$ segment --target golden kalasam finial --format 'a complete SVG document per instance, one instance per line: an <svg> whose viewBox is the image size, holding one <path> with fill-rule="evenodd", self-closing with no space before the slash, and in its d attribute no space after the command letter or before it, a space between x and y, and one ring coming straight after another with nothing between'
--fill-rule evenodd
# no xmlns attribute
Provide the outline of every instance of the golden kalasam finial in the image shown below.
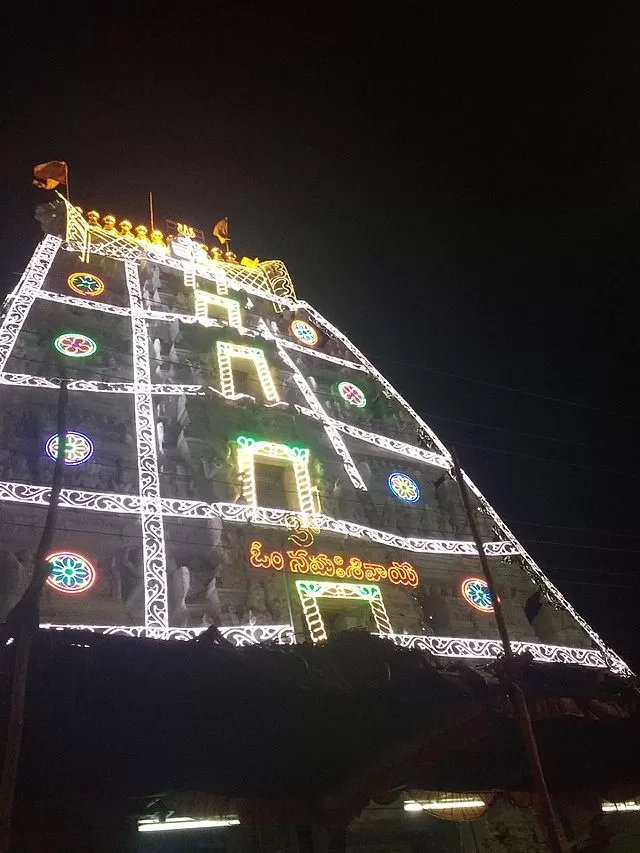
<svg viewBox="0 0 640 853"><path fill-rule="evenodd" d="M100 213L94 210L91 210L87 213L86 218L90 226L94 227L98 227L100 224Z"/></svg>
<svg viewBox="0 0 640 853"><path fill-rule="evenodd" d="M223 261L223 254L221 248L217 246L215 246L210 249L210 259L214 261Z"/></svg>
<svg viewBox="0 0 640 853"><path fill-rule="evenodd" d="M224 254L224 259L226 263L237 264L238 262L236 253L230 250Z"/></svg>
<svg viewBox="0 0 640 853"><path fill-rule="evenodd" d="M111 236L118 236L116 228L116 218L112 214L108 214L103 217L103 223L102 227L105 232Z"/></svg>
<svg viewBox="0 0 640 853"><path fill-rule="evenodd" d="M119 235L127 239L133 239L132 228L132 224L128 219L123 219L119 224Z"/></svg>
<svg viewBox="0 0 640 853"><path fill-rule="evenodd" d="M146 226L142 225L135 226L135 240L139 243L145 246L149 244L148 234L148 230Z"/></svg>
<svg viewBox="0 0 640 853"><path fill-rule="evenodd" d="M164 253L168 253L168 250L164 242L163 233L155 228L151 233L151 244L153 249Z"/></svg>

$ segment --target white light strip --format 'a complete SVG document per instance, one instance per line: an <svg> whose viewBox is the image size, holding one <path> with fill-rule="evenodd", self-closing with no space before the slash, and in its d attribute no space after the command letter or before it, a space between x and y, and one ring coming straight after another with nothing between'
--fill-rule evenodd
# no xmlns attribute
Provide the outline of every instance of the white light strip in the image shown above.
<svg viewBox="0 0 640 853"><path fill-rule="evenodd" d="M450 459L450 453L446 447L412 407L408 403L348 338L335 327L310 305L304 301L298 302L298 307L303 308L314 320L317 324L342 342L356 357L378 381L386 390L389 394L393 396L429 435L433 441L440 449L445 458Z"/></svg>
<svg viewBox="0 0 640 853"><path fill-rule="evenodd" d="M75 307L85 308L91 310L125 316L130 316L131 312L129 308L113 305L108 303L98 302L94 300L68 296L45 290L38 291L38 298L45 300L61 303Z"/></svg>
<svg viewBox="0 0 640 853"><path fill-rule="evenodd" d="M162 498L161 503L164 516L203 518L219 517L226 521L242 523L249 523L259 526L291 527L291 518L299 518L303 527L309 523L309 516L289 510L253 506L225 502L209 503L180 499ZM313 525L328 532L359 539L365 539L415 553L440 554L456 556L473 556L478 554L475 545L472 541L408 538L367 527L349 521L333 518L323 514L316 514L312 516ZM484 549L487 556L498 557L519 554L516 546L509 542L487 542Z"/></svg>
<svg viewBox="0 0 640 853"><path fill-rule="evenodd" d="M603 801L602 806L602 812L627 812L640 811L640 802L636 801L618 802Z"/></svg>
<svg viewBox="0 0 640 853"><path fill-rule="evenodd" d="M322 423L326 433L335 451L342 460L343 466L353 485L362 492L368 490L345 444L321 406L309 384L284 348L276 341L277 350L281 358L293 372L293 378L308 404L317 417Z"/></svg>
<svg viewBox="0 0 640 853"><path fill-rule="evenodd" d="M153 404L151 390L149 343L146 320L142 317L143 305L137 265L134 261L125 261L125 275L130 299L133 345L133 364L135 388L134 397L140 497L145 589L145 624L149 635L163 636L169 624L167 592L166 561L163 518L160 503L160 489Z"/></svg>
<svg viewBox="0 0 640 853"><path fill-rule="evenodd" d="M497 639L487 639L397 634L393 636L395 643L403 648L425 650L436 656L461 659L494 659L504 654L503 644ZM595 668L607 668L607 662L600 650L553 645L513 640L511 644L514 653L529 652L536 662L577 665Z"/></svg>
<svg viewBox="0 0 640 853"><path fill-rule="evenodd" d="M45 278L49 271L62 241L59 237L48 234L36 249L21 278L15 290L15 297L11 300L6 314L0 326L0 373L4 370L28 313L36 298Z"/></svg>
<svg viewBox="0 0 640 853"><path fill-rule="evenodd" d="M471 800L427 801L405 801L404 806L405 811L442 810L460 810L472 808L482 808L486 807L486 803L482 800L478 799L469 799Z"/></svg>
<svg viewBox="0 0 640 853"><path fill-rule="evenodd" d="M206 828L219 828L240 825L240 820L235 818L221 819L204 819L182 818L169 818L163 822L156 820L138 820L138 832L154 832L181 831Z"/></svg>
<svg viewBox="0 0 640 853"><path fill-rule="evenodd" d="M470 478L463 472L466 483L480 501L509 542L516 545L529 573L533 580L547 591L550 597L571 614L578 623L599 647L610 669L615 673L628 677L634 674L625 662L612 650L608 647L597 633L579 614L548 578L522 546L514 535Z"/></svg>
<svg viewBox="0 0 640 853"><path fill-rule="evenodd" d="M163 516L182 518L220 518L226 521L276 527L290 528L292 518L299 518L302 524L308 523L309 516L294 511L225 502L209 503L178 498L160 498L159 507ZM322 530L342 536L378 542L385 545L416 553L439 554L458 556L473 556L477 554L474 543L469 541L413 538L404 537L360 525L346 520L336 519L323 514L313 514L313 523ZM60 501L61 507L119 513L140 513L143 500L138 495L122 493L109 493L62 489ZM4 501L47 506L50 494L50 487L0 480L0 502ZM504 541L484 543L486 556L499 557L518 554L517 545Z"/></svg>
<svg viewBox="0 0 640 853"><path fill-rule="evenodd" d="M168 628L160 637L155 629L148 631L144 625L132 626L113 626L78 624L41 623L39 628L58 631L69 630L80 630L103 635L122 635L136 638L150 636L156 639L188 641L195 638L207 630L207 627L189 628ZM262 642L273 642L283 645L295 645L295 636L292 626L288 624L267 625L257 624L250 625L222 626L217 629L233 645L241 647Z"/></svg>
<svg viewBox="0 0 640 853"><path fill-rule="evenodd" d="M330 362L355 370L365 372L369 372L364 365L329 355L309 347L305 347L301 345L280 337L276 337L277 342L290 349L292 349L313 357Z"/></svg>
<svg viewBox="0 0 640 853"><path fill-rule="evenodd" d="M333 418L329 418L330 423L338 430L358 439L375 445L380 448L441 468L449 469L450 465L447 459L439 454L378 434L366 431L360 428ZM308 417L322 419L313 411L305 407L296 405L297 411Z"/></svg>

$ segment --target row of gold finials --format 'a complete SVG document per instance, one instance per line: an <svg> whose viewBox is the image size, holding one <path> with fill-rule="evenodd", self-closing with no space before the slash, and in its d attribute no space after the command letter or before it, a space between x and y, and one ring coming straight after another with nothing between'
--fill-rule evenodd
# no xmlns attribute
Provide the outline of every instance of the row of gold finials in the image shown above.
<svg viewBox="0 0 640 853"><path fill-rule="evenodd" d="M116 225L116 217L109 213L101 218L99 212L92 210L87 212L85 217L89 227L114 238L119 237L163 253L168 254L170 250L161 231L157 229L150 230L144 225L137 225L134 230L131 221L124 219ZM197 247L201 260L223 261L227 263L239 263L236 254L230 248L226 251L219 247L215 246L211 248L204 244L193 241ZM83 215L83 210L76 206L76 211ZM176 238L168 237L169 241Z"/></svg>

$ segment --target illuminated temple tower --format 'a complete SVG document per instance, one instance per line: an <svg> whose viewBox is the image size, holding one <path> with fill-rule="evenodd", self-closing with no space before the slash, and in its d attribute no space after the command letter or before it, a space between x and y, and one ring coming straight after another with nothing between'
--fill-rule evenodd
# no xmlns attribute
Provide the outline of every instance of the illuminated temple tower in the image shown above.
<svg viewBox="0 0 640 853"><path fill-rule="evenodd" d="M250 266L207 258L189 236L151 243L105 221L102 228L59 198L54 217L43 217L45 235L3 309L0 343L2 438L0 449L0 618L4 617L25 588L46 510L57 443L55 429L59 382L64 370L69 382L67 461L49 577L42 599L41 622L48 627L73 626L104 633L186 640L214 624L233 643L322 641L348 628L365 628L403 646L427 650L438 658L486 661L501 652L491 605L451 470L451 454L429 427L342 332L307 302L297 300L284 263L273 260ZM628 675L628 669L549 581L471 481L467 481L513 639L537 661L578 664Z"/></svg>

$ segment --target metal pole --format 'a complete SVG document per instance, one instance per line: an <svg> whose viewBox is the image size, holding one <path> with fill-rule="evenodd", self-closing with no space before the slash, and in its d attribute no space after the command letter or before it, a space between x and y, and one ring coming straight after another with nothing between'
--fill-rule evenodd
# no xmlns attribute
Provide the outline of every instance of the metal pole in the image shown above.
<svg viewBox="0 0 640 853"><path fill-rule="evenodd" d="M516 660L510 642L508 631L490 568L470 505L467 487L454 448L452 454L455 475L469 525L492 601L498 630L505 654L506 664L507 685L512 706L521 731L531 776L539 802L541 818L553 853L566 853L567 845L562 828L553 807L544 775L529 711L524 693L515 680L515 666Z"/></svg>
<svg viewBox="0 0 640 853"><path fill-rule="evenodd" d="M38 630L39 618L39 600L43 585L49 573L46 557L50 549L56 526L58 505L62 483L65 457L68 392L66 379L62 379L59 392L57 418L58 452L54 468L50 498L45 522L36 554L32 577L24 594L9 614L0 636L6 645L12 638L15 648L4 759L0 784L0 853L8 853L10 847L11 825L24 722L24 712L28 672L31 648Z"/></svg>

